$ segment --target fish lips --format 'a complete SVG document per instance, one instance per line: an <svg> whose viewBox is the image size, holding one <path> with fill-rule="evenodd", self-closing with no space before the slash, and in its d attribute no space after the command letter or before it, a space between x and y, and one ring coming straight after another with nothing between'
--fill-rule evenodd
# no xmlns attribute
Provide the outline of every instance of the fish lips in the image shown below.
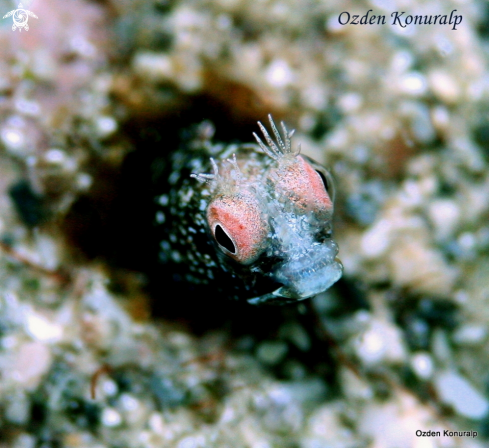
<svg viewBox="0 0 489 448"><path fill-rule="evenodd" d="M338 248L335 242L331 240L327 244L322 245L314 250L293 258L288 259L278 264L270 274L274 281L283 285L272 292L247 300L252 304L275 303L279 304L299 301L310 298L328 289L341 278L343 270L341 262L336 256L338 252Z"/></svg>

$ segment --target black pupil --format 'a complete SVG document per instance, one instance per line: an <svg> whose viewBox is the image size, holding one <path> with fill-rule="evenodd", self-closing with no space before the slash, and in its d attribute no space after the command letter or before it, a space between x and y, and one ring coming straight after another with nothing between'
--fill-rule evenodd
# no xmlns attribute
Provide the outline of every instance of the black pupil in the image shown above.
<svg viewBox="0 0 489 448"><path fill-rule="evenodd" d="M328 192L329 188L327 179L326 178L323 173L322 173L318 170L315 171L319 174L319 175L324 185L326 192Z"/></svg>
<svg viewBox="0 0 489 448"><path fill-rule="evenodd" d="M220 225L216 225L215 230L215 237L217 242L231 253L234 254L236 253L235 245L229 237L224 231Z"/></svg>

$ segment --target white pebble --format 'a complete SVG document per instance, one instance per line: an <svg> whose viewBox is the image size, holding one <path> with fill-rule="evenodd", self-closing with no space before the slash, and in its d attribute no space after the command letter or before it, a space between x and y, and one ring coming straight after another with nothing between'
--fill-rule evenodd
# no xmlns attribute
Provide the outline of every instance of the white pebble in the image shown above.
<svg viewBox="0 0 489 448"><path fill-rule="evenodd" d="M169 199L167 195L162 195L158 197L158 203L163 206L164 206L168 205Z"/></svg>
<svg viewBox="0 0 489 448"><path fill-rule="evenodd" d="M78 188L82 191L88 190L90 186L91 186L93 181L92 176L86 173L79 173L77 176L76 181Z"/></svg>
<svg viewBox="0 0 489 448"><path fill-rule="evenodd" d="M179 441L178 445L177 443L177 448L197 448L204 447L205 445L205 440L203 436L201 435L197 435L199 436L190 436L186 437Z"/></svg>
<svg viewBox="0 0 489 448"><path fill-rule="evenodd" d="M450 362L452 358L452 354L449 342L446 333L441 329L436 329L433 333L431 342L432 348L432 352L437 360L442 362L446 364Z"/></svg>
<svg viewBox="0 0 489 448"><path fill-rule="evenodd" d="M391 271L391 277L396 285L413 287L418 291L436 296L447 295L451 292L458 273L456 268L449 266L440 253L430 246L428 242L422 238L417 239L406 235L406 237L397 239L395 245L392 245L389 257L389 268Z"/></svg>
<svg viewBox="0 0 489 448"><path fill-rule="evenodd" d="M146 52L148 53L138 53L135 57L133 63L134 68L137 73L150 79L150 80L159 81L165 80L173 76L173 63L169 56L164 54L154 53Z"/></svg>
<svg viewBox="0 0 489 448"><path fill-rule="evenodd" d="M149 417L148 424L150 429L154 432L158 434L164 434L165 430L165 422L161 414L156 412L155 412Z"/></svg>
<svg viewBox="0 0 489 448"><path fill-rule="evenodd" d="M11 446L13 448L33 448L37 445L36 441L37 443L36 437L30 434L24 433L22 433L17 436L15 440Z"/></svg>
<svg viewBox="0 0 489 448"><path fill-rule="evenodd" d="M66 157L66 153L63 150L54 148L53 149L49 149L44 155L44 160L49 163L56 164L61 164L65 161Z"/></svg>
<svg viewBox="0 0 489 448"><path fill-rule="evenodd" d="M442 56L446 56L450 55L453 51L454 50L454 46L452 42L448 39L443 37L442 35L438 35L435 40L436 44L436 46Z"/></svg>
<svg viewBox="0 0 489 448"><path fill-rule="evenodd" d="M164 223L166 218L165 214L163 212L159 211L156 214L156 222L160 224Z"/></svg>
<svg viewBox="0 0 489 448"><path fill-rule="evenodd" d="M18 111L22 113L22 114L35 116L39 115L41 111L40 107L38 103L34 101L23 99L19 100L15 102L15 107Z"/></svg>
<svg viewBox="0 0 489 448"><path fill-rule="evenodd" d="M460 95L460 89L458 85L454 79L447 73L442 71L435 71L429 74L429 82L431 89L436 96L443 101L447 103L455 103L458 99Z"/></svg>
<svg viewBox="0 0 489 448"><path fill-rule="evenodd" d="M368 329L356 342L356 348L357 354L366 364L374 364L386 360L395 362L404 360L406 353L399 330L389 322L377 320L373 320L370 324Z"/></svg>
<svg viewBox="0 0 489 448"><path fill-rule="evenodd" d="M346 368L341 368L341 381L342 389L347 396L353 399L366 400L371 400L373 397L373 393L372 389L368 383L364 379L360 378L354 373L350 370Z"/></svg>
<svg viewBox="0 0 489 448"><path fill-rule="evenodd" d="M339 98L338 103L339 107L341 108L343 112L347 113L351 113L355 112L362 106L363 100L362 96L360 94L353 92L349 92L351 93L347 93Z"/></svg>
<svg viewBox="0 0 489 448"><path fill-rule="evenodd" d="M421 205L423 202L424 197L421 182L407 179L403 184L403 196L402 198L406 205L414 206Z"/></svg>
<svg viewBox="0 0 489 448"><path fill-rule="evenodd" d="M90 58L95 56L97 52L96 47L84 37L80 35L75 35L70 39L69 43L71 48L82 57Z"/></svg>
<svg viewBox="0 0 489 448"><path fill-rule="evenodd" d="M357 349L357 353L360 358L365 362L369 364L376 363L382 360L385 352L385 346L381 332L371 329L364 334L362 339L358 342Z"/></svg>
<svg viewBox="0 0 489 448"><path fill-rule="evenodd" d="M18 338L14 335L7 335L0 339L0 347L4 349L5 350L9 351L16 347L16 346L18 342Z"/></svg>
<svg viewBox="0 0 489 448"><path fill-rule="evenodd" d="M489 410L489 401L470 384L468 380L456 372L452 371L446 371L438 374L434 382L435 387L439 395L441 401L452 406L458 414L470 419L479 420L485 417Z"/></svg>
<svg viewBox="0 0 489 448"><path fill-rule="evenodd" d="M115 409L111 408L105 408L102 413L101 420L103 425L107 427L115 427L121 424L122 422L122 418L121 416Z"/></svg>
<svg viewBox="0 0 489 448"><path fill-rule="evenodd" d="M447 108L439 105L434 107L431 112L431 119L436 129L443 131L447 131L449 127L451 122L450 115Z"/></svg>
<svg viewBox="0 0 489 448"><path fill-rule="evenodd" d="M487 335L487 328L483 325L465 324L461 326L454 332L453 337L454 342L460 345L477 345L481 343L486 339Z"/></svg>
<svg viewBox="0 0 489 448"><path fill-rule="evenodd" d="M428 212L431 221L435 227L436 233L442 239L451 236L458 226L460 222L461 212L455 201L448 199L440 199L434 201L429 205Z"/></svg>
<svg viewBox="0 0 489 448"><path fill-rule="evenodd" d="M401 108L402 113L410 120L413 136L420 142L427 143L434 139L436 134L431 120L429 107L418 104L414 105L404 105Z"/></svg>
<svg viewBox="0 0 489 448"><path fill-rule="evenodd" d="M11 423L14 423L18 425L24 425L29 421L30 417L31 404L28 395L19 391L18 393L11 394L4 402L4 413L5 419Z"/></svg>
<svg viewBox="0 0 489 448"><path fill-rule="evenodd" d="M420 378L424 380L429 379L432 375L434 371L434 365L433 360L429 354L424 352L415 353L411 359L411 366L415 374Z"/></svg>
<svg viewBox="0 0 489 448"><path fill-rule="evenodd" d="M334 14L331 14L324 24L324 28L329 32L334 34L339 33L337 34L345 32L346 28L345 26L341 25L341 24L338 19L338 16Z"/></svg>
<svg viewBox="0 0 489 448"><path fill-rule="evenodd" d="M100 116L96 121L96 126L97 132L100 137L107 137L114 133L117 129L117 122L113 117L109 116Z"/></svg>
<svg viewBox="0 0 489 448"><path fill-rule="evenodd" d="M39 257L39 261L45 269L53 270L57 269L59 265L60 259L59 261L58 246L56 240L44 234L37 234L35 238L37 249L37 253Z"/></svg>
<svg viewBox="0 0 489 448"><path fill-rule="evenodd" d="M139 406L140 404L138 400L136 398L129 394L122 394L120 398L120 403L122 408L127 411L132 411L136 410Z"/></svg>
<svg viewBox="0 0 489 448"><path fill-rule="evenodd" d="M390 245L390 234L392 225L390 221L386 219L381 219L376 223L366 232L364 234L361 241L361 249L365 257L370 258L375 258L384 254Z"/></svg>
<svg viewBox="0 0 489 448"><path fill-rule="evenodd" d="M477 243L475 235L471 232L463 232L457 239L457 241L460 247L463 251L465 253L469 253L475 249Z"/></svg>
<svg viewBox="0 0 489 448"><path fill-rule="evenodd" d="M29 389L34 389L38 384L41 378L47 371L51 365L52 361L52 356L48 347L40 342L37 341L33 342L28 342L21 345L16 353L11 366L10 375L15 381L22 384Z"/></svg>
<svg viewBox="0 0 489 448"><path fill-rule="evenodd" d="M116 383L112 380L108 378L102 381L101 382L101 388L106 396L115 396L118 392L118 387Z"/></svg>
<svg viewBox="0 0 489 448"><path fill-rule="evenodd" d="M19 130L15 129L10 129L6 128L8 129L3 129L0 135L3 142L8 149L15 150L20 148L24 145L25 139L23 134Z"/></svg>
<svg viewBox="0 0 489 448"><path fill-rule="evenodd" d="M397 72L404 72L411 67L414 61L414 57L409 51L402 50L395 53L392 59L391 64L392 69Z"/></svg>
<svg viewBox="0 0 489 448"><path fill-rule="evenodd" d="M295 77L292 71L286 61L278 59L271 62L265 72L265 77L268 83L274 87L281 88L286 86L292 83Z"/></svg>
<svg viewBox="0 0 489 448"><path fill-rule="evenodd" d="M402 91L408 94L415 96L420 96L427 92L427 83L425 77L421 73L417 72L410 72L400 78L400 87Z"/></svg>
<svg viewBox="0 0 489 448"><path fill-rule="evenodd" d="M35 339L46 342L56 342L60 340L63 335L63 331L61 326L51 322L38 314L30 311L26 318L26 329L29 334Z"/></svg>

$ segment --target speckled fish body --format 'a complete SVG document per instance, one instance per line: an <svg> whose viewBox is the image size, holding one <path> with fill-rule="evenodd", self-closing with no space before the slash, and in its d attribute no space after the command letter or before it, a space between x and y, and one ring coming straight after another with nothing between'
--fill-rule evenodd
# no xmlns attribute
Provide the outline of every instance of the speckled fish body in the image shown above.
<svg viewBox="0 0 489 448"><path fill-rule="evenodd" d="M339 248L332 238L332 225L334 193L332 180L328 171L309 158L292 149L290 136L282 122L282 135L269 117L275 140L271 138L265 128L259 122L266 144L255 134L258 144L234 145L216 145L211 143L212 129L211 124L203 123L191 144L173 154L166 175L159 175L160 191L156 195L156 222L160 247L159 257L164 269L174 269L176 279L198 284L206 284L231 298L244 299L253 304L269 302L284 303L306 299L326 290L342 276L342 265L336 257Z"/></svg>

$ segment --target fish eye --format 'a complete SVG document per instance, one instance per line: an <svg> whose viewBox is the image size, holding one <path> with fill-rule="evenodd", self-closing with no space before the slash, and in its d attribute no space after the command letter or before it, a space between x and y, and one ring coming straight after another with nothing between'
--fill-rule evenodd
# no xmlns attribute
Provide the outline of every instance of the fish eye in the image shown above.
<svg viewBox="0 0 489 448"><path fill-rule="evenodd" d="M216 224L216 225L214 229L214 235L216 240L219 245L231 253L231 254L236 255L236 247L232 239L219 224Z"/></svg>
<svg viewBox="0 0 489 448"><path fill-rule="evenodd" d="M207 211L207 220L210 232L219 250L237 262L243 264L251 264L260 256L266 244L266 240L269 230L268 222L263 216L260 203L254 195L221 195L215 198L209 205Z"/></svg>
<svg viewBox="0 0 489 448"><path fill-rule="evenodd" d="M334 185L330 173L324 168L312 159L304 155L297 155L294 159L290 160L271 168L268 174L269 181L276 195L284 200L293 202L298 210L302 210L302 212L315 211L321 211L327 213L331 213L333 209L334 193Z"/></svg>
<svg viewBox="0 0 489 448"><path fill-rule="evenodd" d="M329 193L329 183L326 177L321 171L317 170L316 171L320 177L322 181L326 191L327 192Z"/></svg>
<svg viewBox="0 0 489 448"><path fill-rule="evenodd" d="M333 202L335 198L335 186L333 178L330 172L326 169L311 159L308 160L316 172L319 176L324 186L326 192Z"/></svg>

